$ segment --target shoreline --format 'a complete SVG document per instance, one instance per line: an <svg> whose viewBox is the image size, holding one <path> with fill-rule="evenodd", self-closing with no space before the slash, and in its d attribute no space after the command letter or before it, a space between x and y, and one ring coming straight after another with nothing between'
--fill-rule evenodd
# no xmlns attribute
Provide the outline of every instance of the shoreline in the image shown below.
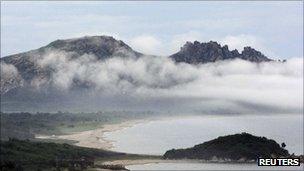
<svg viewBox="0 0 304 171"><path fill-rule="evenodd" d="M107 140L104 133L118 131L129 127L133 127L135 125L145 123L149 123L157 120L158 121L166 120L172 117L163 117L159 118L150 118L140 119L128 120L122 121L118 123L107 123L98 127L94 128L90 130L76 132L72 132L68 134L64 135L35 135L35 138L42 139L62 140L66 140L77 141L73 145L84 147L100 149L107 150L115 152L120 152L112 150L114 146L114 141ZM108 165L121 165L125 166L134 165L139 165L153 163L212 163L223 163L221 164L228 163L243 164L247 163L248 164L253 162L229 162L215 161L193 160L189 160L185 159L181 160L166 160L159 158L148 158L143 156L140 158L135 159L127 158L120 158L97 161L97 163ZM188 118L189 116L178 117L181 118Z"/></svg>
<svg viewBox="0 0 304 171"><path fill-rule="evenodd" d="M136 165L141 165L154 163L158 164L156 163L204 163L211 164L209 163L227 164L254 164L257 162L255 161L247 161L242 162L232 161L214 161L210 160L192 159L175 159L177 160L171 159L116 159L118 160L106 161L102 162L102 164L109 165L121 165L125 166Z"/></svg>
<svg viewBox="0 0 304 171"><path fill-rule="evenodd" d="M59 140L63 140L74 141L77 142L72 144L74 145L84 147L100 149L112 151L114 150L112 150L114 146L112 141L105 138L104 134L108 132L112 132L124 129L125 128L131 127L138 124L150 122L158 120L166 120L172 117L166 117L148 118L142 119L126 120L119 123L107 123L96 128L90 130L73 132L67 134L55 135L48 135L36 134L35 137L37 139L44 139ZM181 118L187 117L189 116L184 116ZM113 151L116 152L120 152L118 151Z"/></svg>
<svg viewBox="0 0 304 171"><path fill-rule="evenodd" d="M66 140L77 141L73 145L84 147L100 149L106 150L110 150L114 147L113 142L114 141L108 140L106 139L104 134L108 132L112 132L120 130L128 127L132 127L134 125L146 122L148 122L153 121L150 119L140 119L136 120L131 120L123 121L120 123L110 124L106 124L98 128L90 130L77 132L73 132L69 134L63 135L35 135L35 138L40 139L64 140ZM117 152L119 151L114 151Z"/></svg>
<svg viewBox="0 0 304 171"><path fill-rule="evenodd" d="M106 139L104 134L108 132L112 132L120 130L126 128L131 127L137 124L150 122L153 121L160 121L164 120L171 119L171 116L167 116L163 117L152 118L138 119L121 121L120 123L107 123L98 127L88 130L83 131L71 132L66 134L54 135L50 135L36 134L34 138L39 139L61 140L75 141L74 145L82 147L94 148L98 149L109 150L113 149L114 145L113 146L113 141L109 140ZM173 118L178 118L199 117L203 117L201 116L176 116ZM206 117L210 117L209 115ZM120 151L116 151L114 152L118 152ZM213 117L215 116L210 116Z"/></svg>

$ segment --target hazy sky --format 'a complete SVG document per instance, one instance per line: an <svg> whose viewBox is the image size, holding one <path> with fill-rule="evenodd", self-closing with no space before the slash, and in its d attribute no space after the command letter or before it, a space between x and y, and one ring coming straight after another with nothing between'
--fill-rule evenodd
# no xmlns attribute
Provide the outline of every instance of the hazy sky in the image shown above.
<svg viewBox="0 0 304 171"><path fill-rule="evenodd" d="M241 50L243 46L250 45L263 52L270 57L277 58L303 57L303 2L299 1L287 2L213 2L206 1L192 2L112 2L13 2L1 1L1 56L4 56L25 51L38 48L47 44L52 41L59 39L78 37L88 35L111 35L126 42L134 49L148 54L167 55L177 51L187 40L191 41L195 40L204 41L215 40L230 45L230 49L236 48Z"/></svg>

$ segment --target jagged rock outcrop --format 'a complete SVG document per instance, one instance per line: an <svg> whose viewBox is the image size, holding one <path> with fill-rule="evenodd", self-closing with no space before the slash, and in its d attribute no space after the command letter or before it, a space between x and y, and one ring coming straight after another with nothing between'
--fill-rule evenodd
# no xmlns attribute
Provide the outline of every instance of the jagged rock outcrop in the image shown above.
<svg viewBox="0 0 304 171"><path fill-rule="evenodd" d="M244 47L244 49L241 54L240 57L241 59L246 60L253 62L267 62L272 60L268 58L260 52L250 47Z"/></svg>
<svg viewBox="0 0 304 171"><path fill-rule="evenodd" d="M175 62L183 62L191 64L199 64L203 63L214 62L222 60L233 59L237 58L250 61L253 62L264 62L271 61L271 59L270 59L265 56L260 52L250 47L244 47L244 50L240 54L238 50L234 50L230 51L227 45L222 46L216 42L215 41L211 41L206 43L201 43L197 41L192 42L188 42L182 47L180 51L170 56Z"/></svg>

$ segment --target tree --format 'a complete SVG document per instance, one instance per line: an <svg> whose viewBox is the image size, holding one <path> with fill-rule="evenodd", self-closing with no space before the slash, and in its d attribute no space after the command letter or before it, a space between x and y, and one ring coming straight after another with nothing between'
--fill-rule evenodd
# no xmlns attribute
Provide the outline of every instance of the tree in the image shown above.
<svg viewBox="0 0 304 171"><path fill-rule="evenodd" d="M286 147L286 145L283 141L283 143L281 143L281 147L284 148Z"/></svg>

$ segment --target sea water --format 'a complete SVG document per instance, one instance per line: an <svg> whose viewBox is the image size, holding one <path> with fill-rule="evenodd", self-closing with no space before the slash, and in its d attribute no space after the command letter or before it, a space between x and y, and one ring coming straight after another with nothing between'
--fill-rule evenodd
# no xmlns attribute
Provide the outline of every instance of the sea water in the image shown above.
<svg viewBox="0 0 304 171"><path fill-rule="evenodd" d="M130 170L303 170L303 165L302 165L298 167L295 166L291 167L283 166L285 167L260 167L255 164L242 164L218 163L177 163L173 162L175 163L153 163L137 165L131 165L126 167Z"/></svg>
<svg viewBox="0 0 304 171"><path fill-rule="evenodd" d="M192 146L211 140L220 136L245 132L259 136L263 136L272 139L281 144L283 142L288 146L284 147L291 153L299 154L303 154L303 116L300 114L279 114L275 115L244 115L222 116L197 116L170 118L140 123L123 129L111 132L108 132L104 135L105 139L112 141L114 146L112 150L117 151L130 153L162 155L168 150L172 149L192 147ZM248 165L232 164L181 163L160 163L156 164L136 165L128 166L132 170L142 169L153 170L176 170L176 168L181 168L181 170L221 170L222 167L226 169L230 168L243 169L239 167L245 167L246 170L254 169L258 169L255 164ZM271 169L271 167L265 168L263 169ZM284 169L282 166L278 169Z"/></svg>
<svg viewBox="0 0 304 171"><path fill-rule="evenodd" d="M254 135L267 137L274 140L279 143L285 142L287 146L285 147L290 153L301 154L303 153L303 115L291 114L282 115L263 115L227 116L199 116L176 118L171 118L147 122L136 124L131 127L124 128L120 130L105 133L105 139L112 141L114 148L111 150L123 152L142 154L152 154L159 155L163 154L168 150L175 148L180 148L191 147L197 144L205 142L221 136L238 133L246 132Z"/></svg>

